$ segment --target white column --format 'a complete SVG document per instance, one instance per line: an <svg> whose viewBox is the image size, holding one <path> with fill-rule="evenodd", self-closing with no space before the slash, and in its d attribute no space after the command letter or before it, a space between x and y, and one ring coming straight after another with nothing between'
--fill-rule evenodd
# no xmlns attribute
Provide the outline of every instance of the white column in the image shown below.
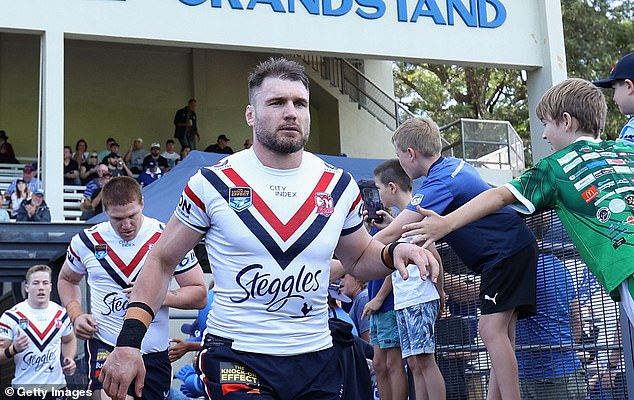
<svg viewBox="0 0 634 400"><path fill-rule="evenodd" d="M528 71L528 103L530 120L531 142L533 162L536 162L552 153L550 145L542 139L543 125L534 112L543 93L551 87L567 78L567 72L562 19L560 1L539 0L539 6L542 18L540 18L541 24L539 28L540 36L535 37L542 48L543 60L542 68L532 71Z"/></svg>
<svg viewBox="0 0 634 400"><path fill-rule="evenodd" d="M41 81L40 102L41 114L40 118L41 140L41 153L42 159L40 169L45 191L45 199L49 206L53 222L63 221L63 157L64 135L64 32L47 30L42 36L41 45Z"/></svg>

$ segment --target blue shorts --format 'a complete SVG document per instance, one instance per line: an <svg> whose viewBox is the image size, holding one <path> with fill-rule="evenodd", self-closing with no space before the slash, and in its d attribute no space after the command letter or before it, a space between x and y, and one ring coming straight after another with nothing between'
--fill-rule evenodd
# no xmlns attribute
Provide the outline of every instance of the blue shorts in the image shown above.
<svg viewBox="0 0 634 400"><path fill-rule="evenodd" d="M435 339L434 330L435 322L439 312L440 306L440 300L436 299L431 301L410 306L396 311L398 327L400 338L402 356L404 359L410 356L422 354L433 354L435 351Z"/></svg>
<svg viewBox="0 0 634 400"><path fill-rule="evenodd" d="M370 316L370 343L375 346L377 346L382 349L400 347L400 341L396 313L393 309L385 312L379 312L375 313Z"/></svg>
<svg viewBox="0 0 634 400"><path fill-rule="evenodd" d="M339 400L343 391L343 373L338 361L338 356L334 348L292 356L277 356L233 350L231 346L232 340L206 334L203 348L196 361L196 369L205 385L205 390L208 397L215 400L291 400L300 399L323 400Z"/></svg>
<svg viewBox="0 0 634 400"><path fill-rule="evenodd" d="M168 399L172 377L171 365L167 351L144 354L143 359L146 370L146 375L142 395L142 399ZM104 389L98 378L104 363L108 355L113 351L114 347L107 344L96 339L85 340L85 350L88 357L88 372L89 384L88 389L94 391ZM128 395L134 397L134 381L128 390Z"/></svg>

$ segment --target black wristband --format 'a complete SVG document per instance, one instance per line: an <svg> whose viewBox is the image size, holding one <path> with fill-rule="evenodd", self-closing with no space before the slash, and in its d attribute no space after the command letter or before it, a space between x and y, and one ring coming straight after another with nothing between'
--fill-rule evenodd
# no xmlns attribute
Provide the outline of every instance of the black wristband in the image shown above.
<svg viewBox="0 0 634 400"><path fill-rule="evenodd" d="M13 358L15 354L12 354L10 350L11 346L11 345L6 348L5 347L4 353L7 360Z"/></svg>
<svg viewBox="0 0 634 400"><path fill-rule="evenodd" d="M392 260L393 262L394 256L394 251L397 245L402 244L407 242L397 241L396 241L391 243L390 243L388 247L388 254Z"/></svg>
<svg viewBox="0 0 634 400"><path fill-rule="evenodd" d="M141 348L141 344L145 335L147 328L140 320L136 319L128 318L130 319L125 319L120 333L117 339L116 347L133 347L139 349Z"/></svg>
<svg viewBox="0 0 634 400"><path fill-rule="evenodd" d="M388 262L385 257L385 254L388 247L388 245L385 245L382 249L380 255L381 256L381 260L386 268L390 269L390 270L394 271L395 269L393 265L393 261L391 258L389 262Z"/></svg>

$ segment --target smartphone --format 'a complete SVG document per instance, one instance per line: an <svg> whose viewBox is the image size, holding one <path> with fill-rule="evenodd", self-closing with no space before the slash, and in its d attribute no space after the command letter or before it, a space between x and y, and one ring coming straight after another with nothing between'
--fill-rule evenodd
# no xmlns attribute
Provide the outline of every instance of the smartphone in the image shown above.
<svg viewBox="0 0 634 400"><path fill-rule="evenodd" d="M383 206L381 202L379 194L378 189L374 188L366 188L368 187L362 189L362 197L364 204L364 206L368 213L368 220L372 220L380 224L383 220L383 217L377 213L378 210L382 210Z"/></svg>

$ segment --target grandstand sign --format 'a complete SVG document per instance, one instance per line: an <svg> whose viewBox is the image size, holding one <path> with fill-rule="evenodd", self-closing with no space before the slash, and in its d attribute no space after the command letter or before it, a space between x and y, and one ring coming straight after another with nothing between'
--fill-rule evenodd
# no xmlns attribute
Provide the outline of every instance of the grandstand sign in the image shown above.
<svg viewBox="0 0 634 400"><path fill-rule="evenodd" d="M313 15L319 15L331 17L337 17L353 13L364 19L372 20L385 17L387 8L393 7L398 22L410 23L425 22L432 23L436 25L453 25L458 21L471 28L497 28L505 22L507 13L506 8L501 0L446 0L441 1L433 0L398 0L394 1L370 0L287 0L287 3L281 0L177 0L188 6L200 6L207 3L213 8L229 7L233 10L252 10L257 7L268 9L276 13L287 13L291 14L301 11Z"/></svg>

